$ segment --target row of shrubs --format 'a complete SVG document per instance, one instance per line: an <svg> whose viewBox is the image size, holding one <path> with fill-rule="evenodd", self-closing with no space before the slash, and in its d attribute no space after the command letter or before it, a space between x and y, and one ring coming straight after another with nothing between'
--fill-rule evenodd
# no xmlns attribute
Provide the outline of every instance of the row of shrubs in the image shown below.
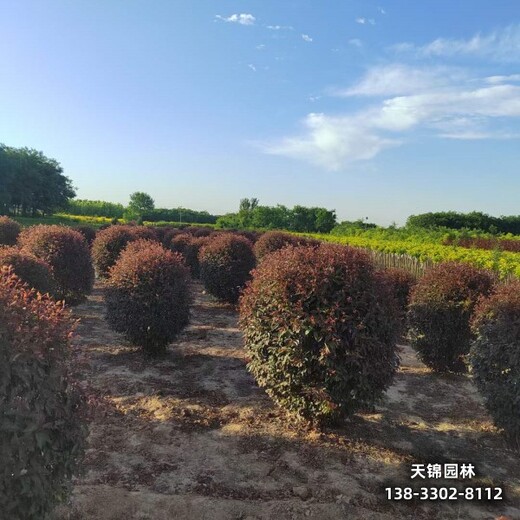
<svg viewBox="0 0 520 520"><path fill-rule="evenodd" d="M37 225L22 230L16 222L6 217L0 217L0 265L12 265L16 274L42 294L49 294L56 299L62 299L71 305L82 302L92 289L94 278L93 264L100 277L106 278L122 252L129 243L141 239L158 241L170 251L181 253L194 278L201 276L209 292L220 299L235 304L240 292L256 262L268 253L289 244L300 244L308 241L285 233L275 232L263 234L246 231L236 233L224 232L216 233L212 228L194 227L179 229L113 225L99 231L85 225L73 229L62 226ZM201 251L211 237L211 246L206 249L203 272L201 274L200 259Z"/></svg>
<svg viewBox="0 0 520 520"><path fill-rule="evenodd" d="M92 252L97 271L106 281L107 320L113 329L123 334L132 343L142 346L147 353L156 354L161 352L189 322L190 289L189 278L201 278L206 290L221 301L232 304L236 303L256 264L253 242L257 237L250 236L251 240L242 234L225 232L217 233L207 230L195 229L193 234L178 230L168 230L158 237L151 229L125 226L113 226L98 233L92 245Z"/></svg>
<svg viewBox="0 0 520 520"><path fill-rule="evenodd" d="M516 371L508 369L515 363L510 353L495 382L491 384L481 367L498 364L491 354L493 350L483 339L482 329L489 303L506 300L513 307L514 283L496 288L494 278L487 272L465 264L450 263L440 264L431 269L418 281L409 273L400 269L376 270L368 257L358 250L343 246L323 245L280 232L269 232L250 240L236 234L204 231L198 236L178 230L169 230L163 236L163 251L172 250L181 254L194 277L200 277L207 291L222 301L236 304L240 300L241 322L250 358L249 368L258 381L279 404L312 421L323 422L346 416L373 403L389 385L398 366L396 340L405 331L420 359L434 371L462 373L471 365L475 381L481 390L498 425L517 435L520 429L507 418L518 416L518 405L511 405L518 396ZM110 276L107 297L110 321L117 330L125 330L113 320L119 308L119 322L125 322L127 327L139 328L137 315L143 311L139 305L134 310L135 320L125 310L113 289L130 258L139 259L135 251L122 255L113 269L116 274ZM140 276L152 284L143 291L156 295L153 279ZM161 349L181 330L174 326L175 330L162 345ZM140 255L157 255L149 245ZM134 337L133 341L144 345L147 341ZM503 373L513 374L506 383Z"/></svg>
<svg viewBox="0 0 520 520"><path fill-rule="evenodd" d="M82 302L91 291L94 283L94 272L88 243L82 233L69 227L50 225L39 225L26 228L22 230L16 222L6 217L0 217L0 265L6 266L11 265L15 274L42 294L48 294L57 300L65 300L70 306Z"/></svg>
<svg viewBox="0 0 520 520"><path fill-rule="evenodd" d="M324 422L345 416L374 402L390 384L398 364L395 346L397 338L405 332L421 360L434 371L462 373L470 365L477 383L497 424L516 436L520 431L520 427L514 417L518 417L518 375L511 367L519 365L498 339L507 362L498 370L496 356L483 331L488 302L507 301L505 305L515 309L513 298L515 283L495 288L494 278L487 272L465 264L450 263L440 264L431 269L418 281L408 272L398 269L376 270L370 260L360 251L342 246L324 245L281 232L271 232L246 238L235 233L221 233L203 230L163 230L162 248L181 254L193 277L200 277L207 291L222 301L236 304L240 297L241 321L250 358L249 369L279 404L310 420ZM154 351L155 347L129 330L139 327L139 320L120 310L124 307L114 289L128 256L122 256L114 277L110 276L107 295L109 320L118 331L126 331L126 336ZM114 244L110 237L134 233L134 241L145 232L150 239L159 239L150 229L139 230L111 228L100 233L92 246L96 263L96 241L103 253L98 256L103 260L107 247L101 248L103 241ZM177 326L162 344L157 343L160 351L180 330ZM495 381L490 384L488 371L491 363L494 367ZM143 291L152 294L156 288L152 284ZM143 256L151 255L156 250L149 246ZM133 312L143 315L138 305ZM114 317L119 309L119 325ZM117 250L109 252L117 258Z"/></svg>

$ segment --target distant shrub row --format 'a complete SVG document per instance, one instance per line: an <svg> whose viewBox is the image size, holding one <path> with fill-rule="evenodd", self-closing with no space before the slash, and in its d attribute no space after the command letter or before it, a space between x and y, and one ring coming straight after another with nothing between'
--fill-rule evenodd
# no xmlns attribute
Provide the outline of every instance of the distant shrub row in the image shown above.
<svg viewBox="0 0 520 520"><path fill-rule="evenodd" d="M501 239L495 238L473 237L463 238L448 238L442 242L446 245L453 245L466 248L470 248L490 250L508 251L517 253L520 252L520 240L516 239Z"/></svg>

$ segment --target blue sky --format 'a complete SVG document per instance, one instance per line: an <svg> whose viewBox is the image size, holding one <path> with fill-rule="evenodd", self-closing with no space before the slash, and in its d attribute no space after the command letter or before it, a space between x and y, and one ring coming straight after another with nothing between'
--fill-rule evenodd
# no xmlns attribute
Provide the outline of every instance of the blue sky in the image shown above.
<svg viewBox="0 0 520 520"><path fill-rule="evenodd" d="M0 143L37 148L60 162L77 187L78 197L127 203L129 193L140 189L151 194L159 207L182 206L222 213L235 210L241 197L259 197L261 204L317 205L336 210L340 220L364 217L381 224L403 223L408 214L439 210L482 211L494 214L520 214L520 3L512 0L479 1L329 0L271 1L160 0L0 1Z"/></svg>

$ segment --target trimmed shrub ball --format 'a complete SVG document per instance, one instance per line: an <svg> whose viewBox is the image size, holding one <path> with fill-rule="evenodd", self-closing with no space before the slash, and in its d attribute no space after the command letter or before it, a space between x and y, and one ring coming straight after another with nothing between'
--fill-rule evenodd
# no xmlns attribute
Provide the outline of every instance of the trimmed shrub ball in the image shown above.
<svg viewBox="0 0 520 520"><path fill-rule="evenodd" d="M520 449L520 280L515 280L498 287L496 291L478 304L472 322L472 328L474 335L469 358L474 381L485 401L486 406L496 425L503 430L516 446Z"/></svg>
<svg viewBox="0 0 520 520"><path fill-rule="evenodd" d="M116 262L120 254L129 242L140 239L148 239L153 240L156 238L153 230L141 226L111 226L103 230L98 232L95 240L92 245L92 254L95 267L99 276L103 278L107 277L110 269Z"/></svg>
<svg viewBox="0 0 520 520"><path fill-rule="evenodd" d="M450 372L461 373L466 370L466 355L468 354L472 337L470 329L470 318L478 299L489 294L493 286L493 280L489 273L467 264L449 262L435 265L425 273L412 290L407 314L409 334L409 338L421 361L436 372Z"/></svg>
<svg viewBox="0 0 520 520"><path fill-rule="evenodd" d="M259 262L266 255L290 245L297 246L301 241L294 235L279 231L270 231L265 233L256 240L254 248L255 254Z"/></svg>
<svg viewBox="0 0 520 520"><path fill-rule="evenodd" d="M242 231L237 231L236 234L243 236L247 239L254 245L263 234L263 232L256 231L252 230L240 230Z"/></svg>
<svg viewBox="0 0 520 520"><path fill-rule="evenodd" d="M170 244L170 248L172 251L180 253L183 257L186 264L189 268L192 276L195 278L199 278L200 274L200 266L198 258L198 255L202 246L208 242L207 237L200 237L198 238L193 235L185 233L186 234L179 234L173 237Z"/></svg>
<svg viewBox="0 0 520 520"><path fill-rule="evenodd" d="M56 298L65 300L67 304L74 305L83 302L92 289L94 281L94 272L89 248L82 234L68 227L53 225L37 225L23 230L19 238L19 243L22 250L30 253L44 261L51 267L56 284Z"/></svg>
<svg viewBox="0 0 520 520"><path fill-rule="evenodd" d="M89 247L91 246L96 237L96 230L94 227L86 225L81 225L76 227L75 226L75 230L79 231L84 237Z"/></svg>
<svg viewBox="0 0 520 520"><path fill-rule="evenodd" d="M245 337L245 346L250 358L248 368L259 383L278 405L299 416L318 425L335 422L361 409L372 406L390 385L399 363L396 347L396 340L399 329L397 305L386 284L382 284L368 255L358 249L328 244L317 247L288 247L268 255L253 273L253 278L245 290L240 302L240 324Z"/></svg>
<svg viewBox="0 0 520 520"><path fill-rule="evenodd" d="M1 419L0 430L0 506L2 518L37 520L45 518L59 502L63 502L71 488L71 477L79 468L80 459L84 451L88 432L86 416L87 410L85 397L75 381L69 367L70 346L69 340L73 327L73 322L61 303L57 303L48 297L40 295L26 285L8 267L0 267L0 415Z"/></svg>
<svg viewBox="0 0 520 520"><path fill-rule="evenodd" d="M193 234L196 238L208 237L214 234L215 232L216 231L212 228L204 227L195 227Z"/></svg>
<svg viewBox="0 0 520 520"><path fill-rule="evenodd" d="M166 248L169 248L172 240L175 236L182 234L185 234L183 230L176 228L167 228L163 234L162 243Z"/></svg>
<svg viewBox="0 0 520 520"><path fill-rule="evenodd" d="M21 226L15 221L5 216L0 216L0 245L6 245L10 246L16 244L18 236L21 231Z"/></svg>
<svg viewBox="0 0 520 520"><path fill-rule="evenodd" d="M56 284L50 267L47 263L31 254L14 247L0 248L0 266L11 266L14 272L22 281L26 282L29 286L42 294L49 294L56 297Z"/></svg>
<svg viewBox="0 0 520 520"><path fill-rule="evenodd" d="M122 252L128 255L136 254L144 249L155 248L156 251L156 246L160 244L156 240L146 239L139 239L129 242L125 247Z"/></svg>
<svg viewBox="0 0 520 520"><path fill-rule="evenodd" d="M153 231L155 238L155 240L161 243L163 243L166 233L171 229L170 227L162 226L151 226L147 227Z"/></svg>
<svg viewBox="0 0 520 520"><path fill-rule="evenodd" d="M191 300L189 282L189 273L180 254L169 251L157 242L147 241L139 241L131 244L123 251L115 265L111 268L105 295L107 307L107 321L115 331L121 333L132 343L142 347L148 354L158 354L164 351L166 347L189 322L189 306Z"/></svg>
<svg viewBox="0 0 520 520"><path fill-rule="evenodd" d="M212 237L202 247L199 254L200 272L200 277L207 291L221 301L233 304L237 303L238 299L243 288L250 277L250 273L256 262L251 243L242 236L230 234L220 234Z"/></svg>

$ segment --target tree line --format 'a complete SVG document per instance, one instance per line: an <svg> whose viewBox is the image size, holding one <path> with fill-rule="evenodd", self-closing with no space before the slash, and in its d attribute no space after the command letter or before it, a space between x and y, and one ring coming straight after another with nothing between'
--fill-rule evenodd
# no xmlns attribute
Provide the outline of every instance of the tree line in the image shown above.
<svg viewBox="0 0 520 520"><path fill-rule="evenodd" d="M56 160L48 158L42 153L36 150L28 148L13 148L0 143L0 214L7 215L32 216L45 216L67 207L68 199L75 197L75 191L69 178L64 175L62 167Z"/></svg>
<svg viewBox="0 0 520 520"><path fill-rule="evenodd" d="M261 206L256 198L245 198L240 201L239 211L235 213L230 213L218 218L216 223L218 227L239 229L246 228L281 229L298 232L305 232L328 233L337 224L335 211L317 207L306 207L297 205L290 209L283 205L271 206Z"/></svg>
<svg viewBox="0 0 520 520"><path fill-rule="evenodd" d="M481 212L462 213L450 211L448 212L432 212L416 215L411 215L407 220L407 227L416 227L430 229L440 228L477 230L493 234L505 234L510 233L516 235L520 235L520 215L514 216L508 216L494 217Z"/></svg>
<svg viewBox="0 0 520 520"><path fill-rule="evenodd" d="M78 199L69 201L67 211L71 214L76 215L98 217L103 217L154 222L164 221L173 222L198 223L214 224L219 216L209 214L207 211L199 211L181 207L169 209L165 208L155 208L154 200L147 194L142 192L136 192L131 194L128 206L122 204L103 201Z"/></svg>

